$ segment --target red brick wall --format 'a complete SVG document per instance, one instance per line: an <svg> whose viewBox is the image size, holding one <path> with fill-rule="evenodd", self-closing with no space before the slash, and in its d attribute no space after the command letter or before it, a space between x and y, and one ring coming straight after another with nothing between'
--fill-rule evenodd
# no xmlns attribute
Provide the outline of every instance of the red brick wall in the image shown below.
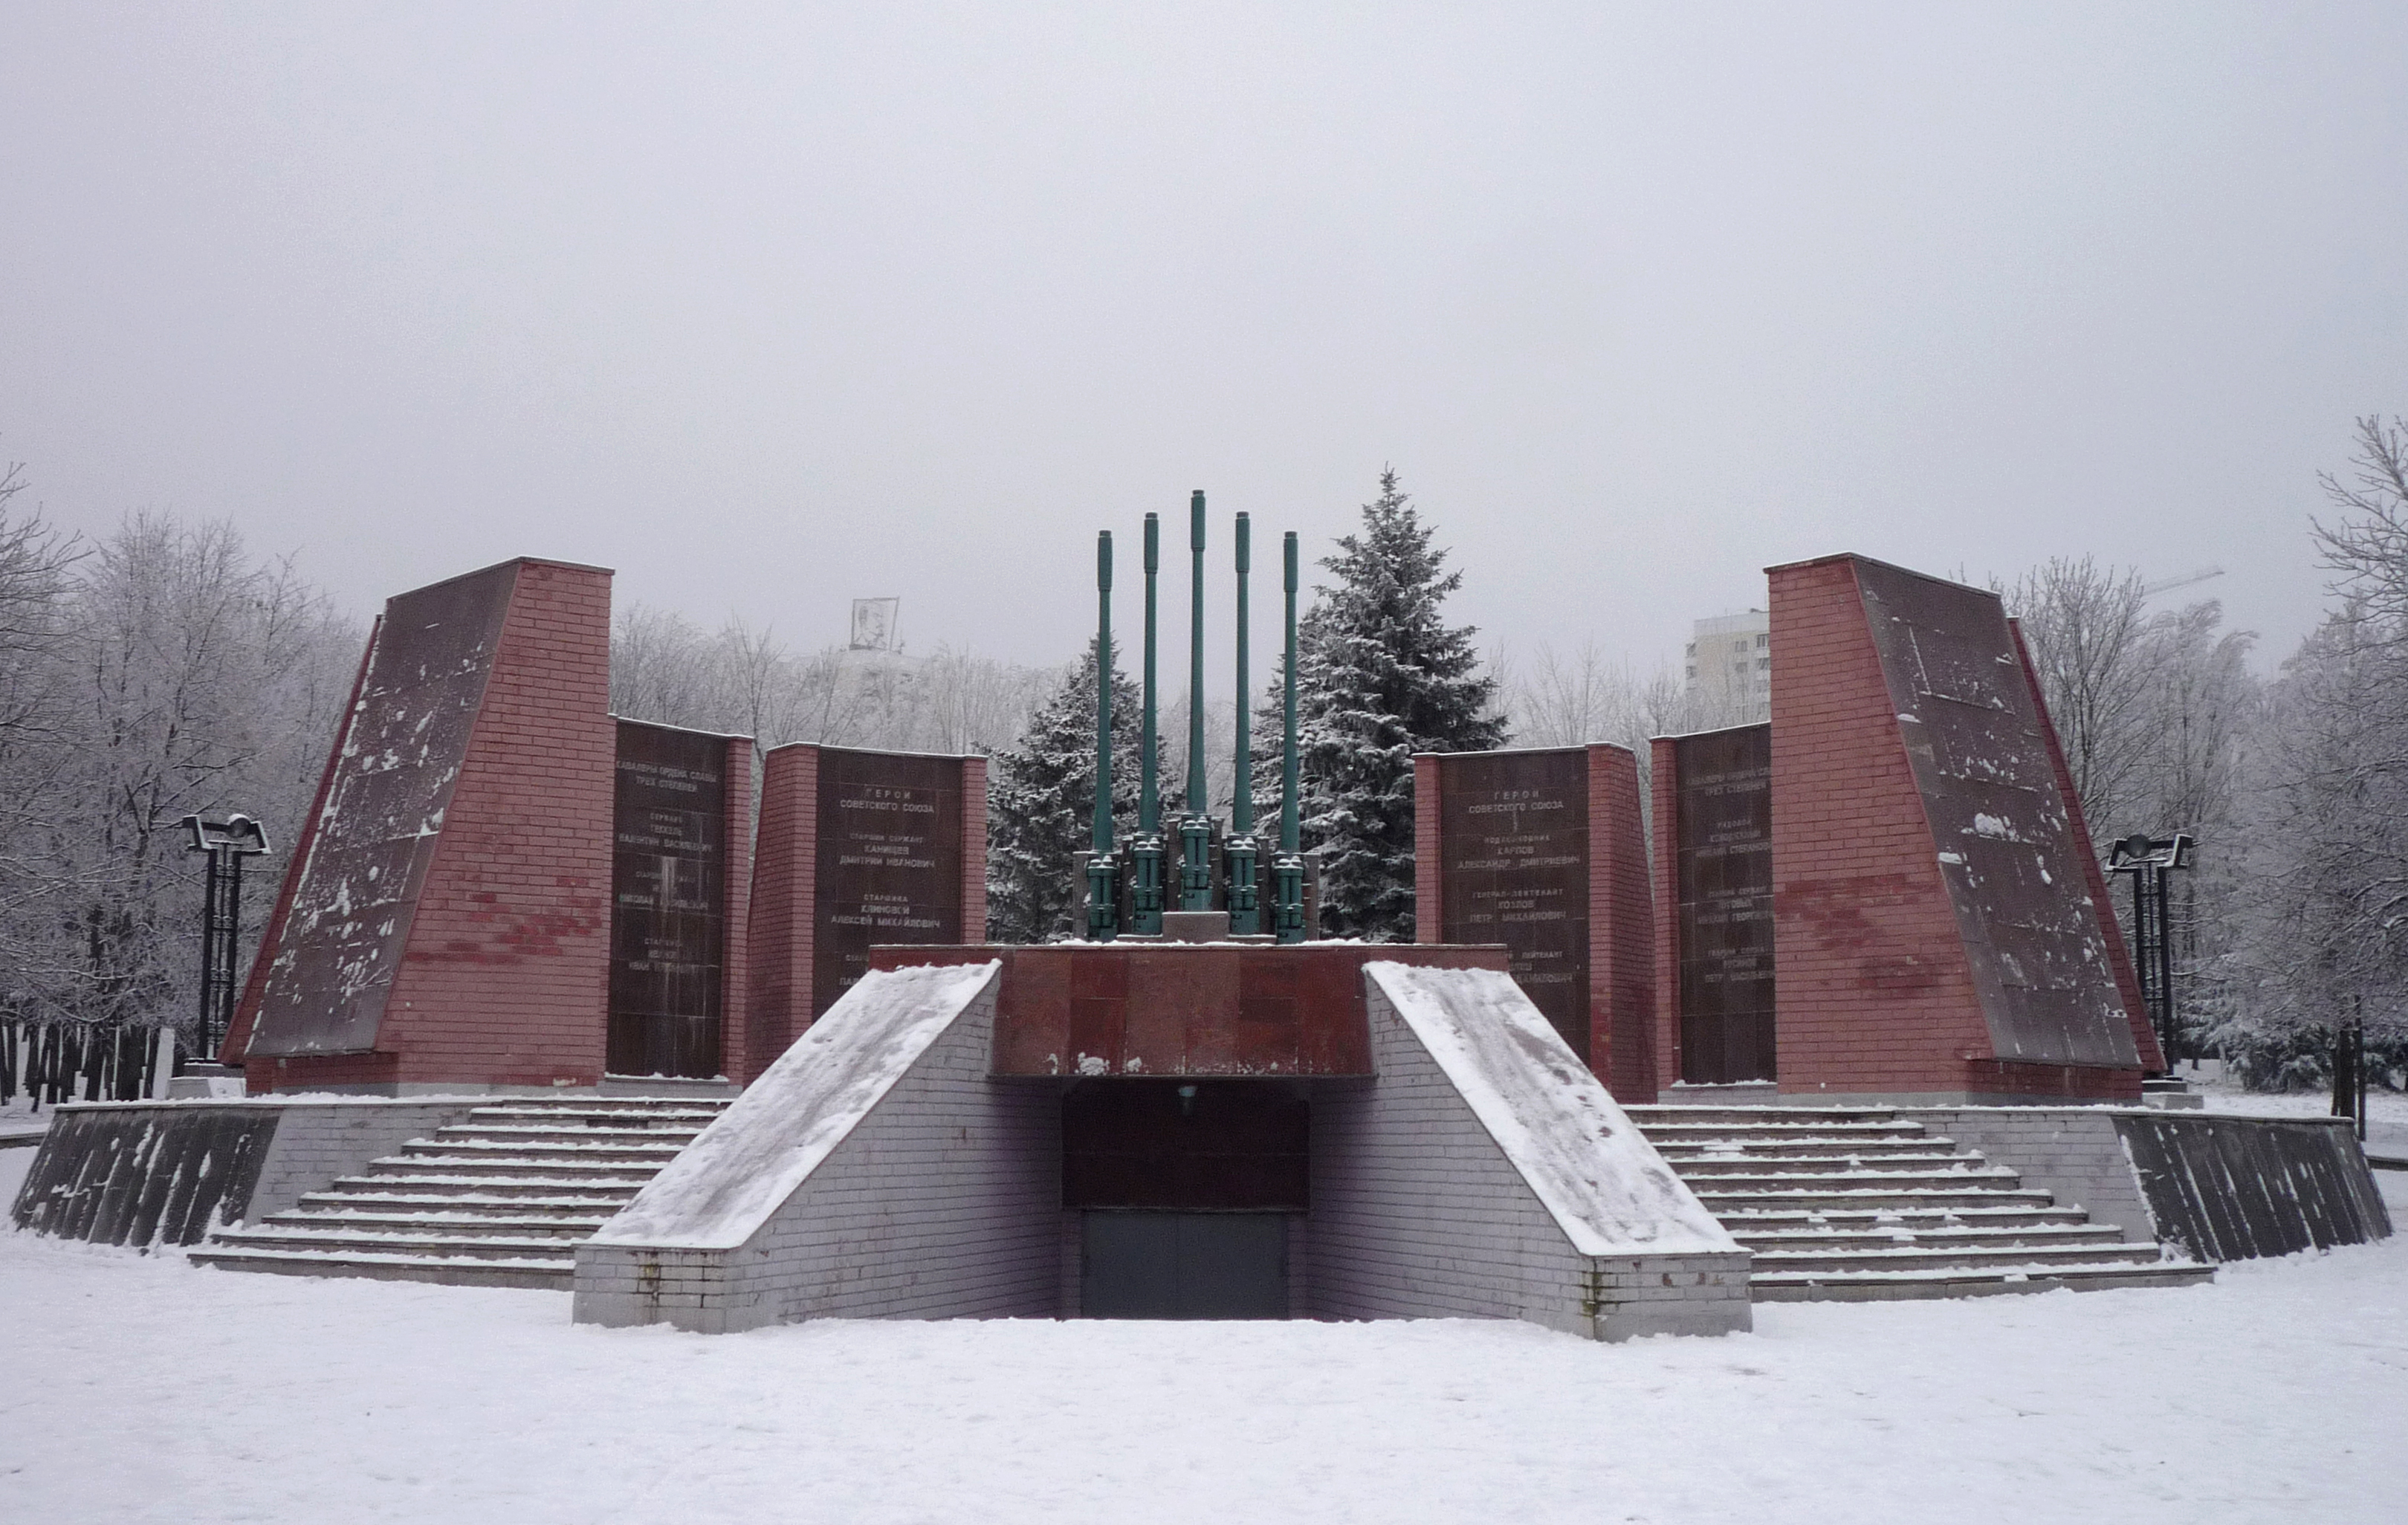
<svg viewBox="0 0 2408 1525"><path fill-rule="evenodd" d="M1503 947L1344 943L1312 943L1254 947L1118 942L1103 946L886 946L871 950L873 971L929 963L1003 962L991 1063L995 1073L1019 1075L1367 1075L1372 1072L1362 968L1369 961L1384 960L1426 967L1505 970L1509 958Z"/></svg>
<svg viewBox="0 0 2408 1525"><path fill-rule="evenodd" d="M377 1043L397 1055L399 1081L538 1085L599 1081L605 1046L616 728L608 703L610 573L602 569L522 558L494 665Z"/></svg>
<svg viewBox="0 0 2408 1525"><path fill-rule="evenodd" d="M988 805L987 759L982 755L963 759L961 843L963 882L961 924L964 937L983 940L986 936L986 871L988 839Z"/></svg>
<svg viewBox="0 0 2408 1525"><path fill-rule="evenodd" d="M816 894L819 748L807 743L772 748L766 755L748 940L750 967L746 1029L740 1070L730 1068L731 1077L748 1082L773 1062L809 1027L813 977L813 912ZM730 1045L728 1064L739 1063L738 1052Z"/></svg>
<svg viewBox="0 0 2408 1525"><path fill-rule="evenodd" d="M1417 755L1412 758L1414 776L1415 894L1415 937L1418 942L1436 942L1443 934L1439 924L1443 906L1440 853L1440 762L1436 755Z"/></svg>
<svg viewBox="0 0 2408 1525"><path fill-rule="evenodd" d="M721 1073L734 1079L750 1079L743 1070L748 1053L747 1039L752 966L749 955L750 904L752 883L752 772L754 743L750 738L729 738L726 743L723 768L724 812L723 823L724 919L721 987Z"/></svg>
<svg viewBox="0 0 2408 1525"><path fill-rule="evenodd" d="M1677 741L1669 737L1651 740L1650 794L1652 817L1650 873L1654 886L1652 929L1655 966L1653 1060L1658 1091L1678 1082L1683 1072L1679 1008L1681 996L1678 938L1679 893L1677 842Z"/></svg>
<svg viewBox="0 0 2408 1525"><path fill-rule="evenodd" d="M1589 987L1592 1070L1618 1100L1627 1102L1653 1101L1656 1094L1655 1043L1656 970L1648 865L1635 755L1616 745L1594 744L1587 747L1589 866Z"/></svg>
<svg viewBox="0 0 2408 1525"><path fill-rule="evenodd" d="M2148 1020L2131 958L2105 885L2100 860L2025 639L2018 620L2008 621L2018 660L2040 721L2056 782L2067 811L2075 850L2085 868L2085 882L2105 940L2110 963L2143 1070L2153 1073L2167 1069L2161 1049Z"/></svg>
<svg viewBox="0 0 2408 1525"><path fill-rule="evenodd" d="M1969 1062L1990 1055L1990 1041L1919 791L1900 735L1851 558L1842 555L1770 569L1771 648L1776 655L1771 704L1773 857L1779 1080L1784 1094L1880 1091L1961 1092L1970 1088Z"/></svg>

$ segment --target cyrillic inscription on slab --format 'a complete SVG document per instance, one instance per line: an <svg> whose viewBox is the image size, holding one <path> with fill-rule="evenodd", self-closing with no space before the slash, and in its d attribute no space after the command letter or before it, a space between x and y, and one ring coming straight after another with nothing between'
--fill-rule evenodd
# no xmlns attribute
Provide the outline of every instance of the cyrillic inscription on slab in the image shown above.
<svg viewBox="0 0 2408 1525"><path fill-rule="evenodd" d="M1584 1063L1590 1057L1588 1000L1589 950L1587 761L1584 749L1450 755L1440 759L1441 937L1446 942L1503 943L1509 950L1511 973Z"/></svg>
<svg viewBox="0 0 2408 1525"><path fill-rule="evenodd" d="M820 767L812 1015L823 1014L867 970L867 949L873 944L961 942L962 765L960 759L822 750Z"/></svg>
<svg viewBox="0 0 2408 1525"><path fill-rule="evenodd" d="M1770 726L1758 725L1682 738L1675 744L1677 930L1683 1079L1695 1085L1770 1079L1775 1077Z"/></svg>
<svg viewBox="0 0 2408 1525"><path fill-rule="evenodd" d="M618 725L608 1070L616 1074L710 1077L721 1072L722 982L724 942L724 738L622 720Z"/></svg>

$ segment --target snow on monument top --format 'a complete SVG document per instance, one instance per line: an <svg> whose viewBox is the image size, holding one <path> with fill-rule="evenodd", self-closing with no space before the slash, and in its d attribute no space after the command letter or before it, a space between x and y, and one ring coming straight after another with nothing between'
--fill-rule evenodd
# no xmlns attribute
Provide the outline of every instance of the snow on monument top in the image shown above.
<svg viewBox="0 0 2408 1525"><path fill-rule="evenodd" d="M1497 971L1440 969L1377 960L1364 967L1582 1255L1732 1253L1741 1248L1662 1158L1510 976Z"/></svg>
<svg viewBox="0 0 2408 1525"><path fill-rule="evenodd" d="M732 1249L745 1243L994 980L1001 964L992 961L974 965L924 966L867 973L594 1237L596 1243Z"/></svg>

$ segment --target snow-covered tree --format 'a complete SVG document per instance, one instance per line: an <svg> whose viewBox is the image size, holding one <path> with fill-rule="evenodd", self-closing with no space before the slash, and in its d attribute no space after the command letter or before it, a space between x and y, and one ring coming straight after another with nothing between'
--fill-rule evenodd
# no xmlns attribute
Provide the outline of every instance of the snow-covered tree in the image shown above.
<svg viewBox="0 0 2408 1525"><path fill-rule="evenodd" d="M198 974L199 868L177 827L182 815L239 811L264 822L279 853L244 903L245 943L255 936L272 901L271 887L306 810L358 658L361 633L283 564L252 557L230 525L191 525L138 515L67 568L38 645L10 656L11 673L38 675L44 693L39 723L0 746L0 813L8 823L5 885L0 883L0 1006L18 1018L111 1028L191 1023Z"/></svg>
<svg viewBox="0 0 2408 1525"><path fill-rule="evenodd" d="M796 742L954 754L992 752L1018 733L1034 705L1059 675L940 647L932 654L828 648L808 654L790 649L769 630L735 618L712 634L675 613L636 604L619 612L612 632L611 705L614 712L633 718L752 736L763 749Z"/></svg>
<svg viewBox="0 0 2408 1525"><path fill-rule="evenodd" d="M1092 847L1098 644L1092 637L1081 660L1031 716L1018 741L993 758L989 798L988 938L1004 943L1039 942L1080 933L1083 892L1081 870ZM1124 834L1135 828L1140 787L1140 692L1114 660L1112 684L1112 783L1116 827Z"/></svg>
<svg viewBox="0 0 2408 1525"><path fill-rule="evenodd" d="M1337 553L1322 561L1335 582L1317 587L1314 605L1299 626L1298 689L1303 846L1319 853L1322 934L1404 942L1414 936L1412 753L1485 750L1502 744L1507 730L1497 710L1497 683L1482 671L1471 627L1446 626L1440 605L1461 583L1391 469L1385 469L1357 532L1339 539ZM1264 739L1276 757L1277 723ZM1275 761L1268 784L1276 800Z"/></svg>

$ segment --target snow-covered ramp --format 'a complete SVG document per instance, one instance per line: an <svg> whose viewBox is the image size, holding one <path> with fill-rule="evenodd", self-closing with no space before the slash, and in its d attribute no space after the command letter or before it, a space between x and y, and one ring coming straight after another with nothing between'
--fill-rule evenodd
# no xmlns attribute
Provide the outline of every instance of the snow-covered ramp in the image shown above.
<svg viewBox="0 0 2408 1525"><path fill-rule="evenodd" d="M1364 968L1378 1081L1316 1100L1311 1244L1314 1304L1327 1316L1513 1316L1607 1340L1657 1332L1722 1332L1749 1328L1748 1257L1670 1169L1506 973L1373 962Z"/></svg>
<svg viewBox="0 0 2408 1525"><path fill-rule="evenodd" d="M989 1079L988 1049L999 964L989 962L869 972L577 1254L575 1317L614 1326L662 1322L714 1332L811 1316L1051 1316L1058 1289L1058 1116L1051 1092Z"/></svg>

